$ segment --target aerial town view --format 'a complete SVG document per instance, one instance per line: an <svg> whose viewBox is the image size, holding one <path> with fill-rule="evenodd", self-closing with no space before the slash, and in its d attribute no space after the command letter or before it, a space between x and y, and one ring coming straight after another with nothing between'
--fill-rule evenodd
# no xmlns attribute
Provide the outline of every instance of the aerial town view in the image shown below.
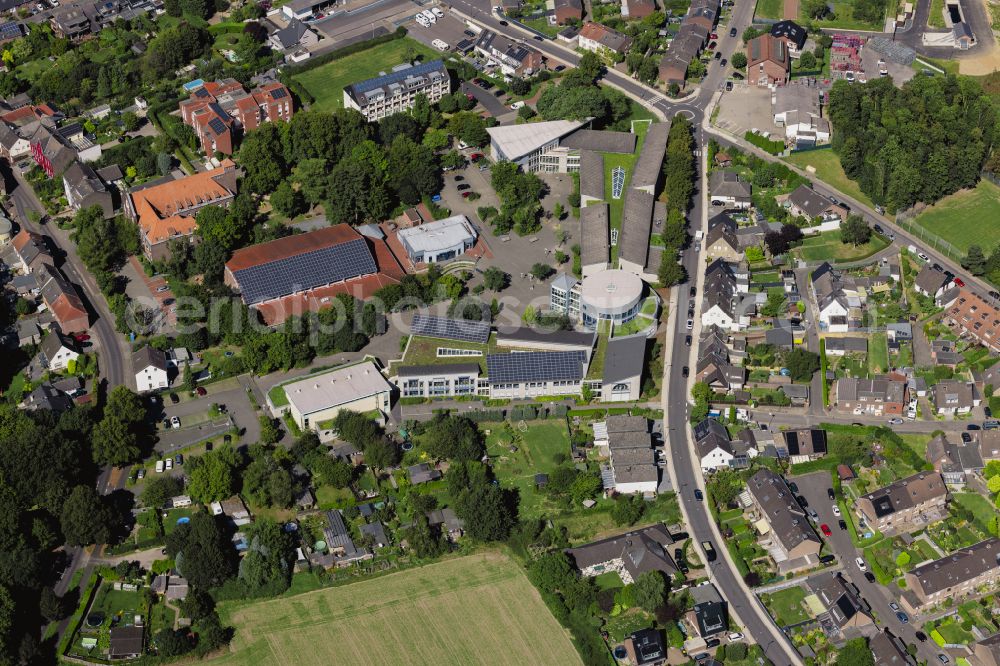
<svg viewBox="0 0 1000 666"><path fill-rule="evenodd" d="M1000 666L1000 0L374 0L0 0L0 516L0 666L67 664L625 666Z"/></svg>

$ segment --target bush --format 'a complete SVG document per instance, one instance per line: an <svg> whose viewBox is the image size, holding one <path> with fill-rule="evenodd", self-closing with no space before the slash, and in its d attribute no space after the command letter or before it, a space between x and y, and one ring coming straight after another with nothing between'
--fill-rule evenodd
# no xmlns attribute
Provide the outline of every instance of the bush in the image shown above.
<svg viewBox="0 0 1000 666"><path fill-rule="evenodd" d="M777 155L784 151L785 147L784 142L771 140L748 130L743 137L750 143L773 155Z"/></svg>

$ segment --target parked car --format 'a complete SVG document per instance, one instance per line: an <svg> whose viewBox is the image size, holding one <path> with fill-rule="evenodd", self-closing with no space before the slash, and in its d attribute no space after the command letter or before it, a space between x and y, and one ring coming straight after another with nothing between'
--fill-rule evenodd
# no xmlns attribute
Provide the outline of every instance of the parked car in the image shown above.
<svg viewBox="0 0 1000 666"><path fill-rule="evenodd" d="M842 514L841 513L839 506L835 503L832 507L833 514L838 517Z"/></svg>
<svg viewBox="0 0 1000 666"><path fill-rule="evenodd" d="M689 377L689 373L690 371L688 366L683 366L682 371L682 376L685 378Z"/></svg>
<svg viewBox="0 0 1000 666"><path fill-rule="evenodd" d="M172 429L177 429L181 427L181 423L179 417L175 416L173 416L170 421Z"/></svg>
<svg viewBox="0 0 1000 666"><path fill-rule="evenodd" d="M966 431L961 433L961 438L964 443L969 443L973 440L970 433Z"/></svg>
<svg viewBox="0 0 1000 666"><path fill-rule="evenodd" d="M164 470L164 462L162 459L157 461L155 465L155 472L158 473L162 473Z"/></svg>
<svg viewBox="0 0 1000 666"><path fill-rule="evenodd" d="M789 488L793 494L797 494L799 493L799 489L796 482L791 482L788 484Z"/></svg>
<svg viewBox="0 0 1000 666"><path fill-rule="evenodd" d="M690 335L686 335L685 338L685 345L687 346L691 346L692 342L692 336Z"/></svg>
<svg viewBox="0 0 1000 666"><path fill-rule="evenodd" d="M946 655L940 652L937 656L938 659L941 663L946 664L950 663L950 658Z"/></svg>
<svg viewBox="0 0 1000 666"><path fill-rule="evenodd" d="M464 177L460 175L456 175L454 178L455 181L458 182L464 181Z"/></svg>
<svg viewBox="0 0 1000 666"><path fill-rule="evenodd" d="M92 338L89 334L81 333L82 334L77 334L73 336L74 340L78 342L84 342L88 341Z"/></svg>
<svg viewBox="0 0 1000 666"><path fill-rule="evenodd" d="M833 488L828 488L827 491L828 498L831 500L835 500L836 496Z"/></svg>
<svg viewBox="0 0 1000 666"><path fill-rule="evenodd" d="M981 427L977 424L971 424L967 425L967 430L970 431L977 431L981 430Z"/></svg>
<svg viewBox="0 0 1000 666"><path fill-rule="evenodd" d="M169 394L169 398L172 404L178 404L179 402L179 397L176 393L172 392Z"/></svg>
<svg viewBox="0 0 1000 666"><path fill-rule="evenodd" d="M856 564L861 571L867 571L867 567L866 563L863 558L857 556L856 560Z"/></svg>
<svg viewBox="0 0 1000 666"><path fill-rule="evenodd" d="M901 623L906 624L908 623L909 619L907 614L901 611L900 611L896 613L897 620L898 619Z"/></svg>
<svg viewBox="0 0 1000 666"><path fill-rule="evenodd" d="M164 466L167 471L171 470L173 467L173 463L172 459L168 458L166 458L164 462Z"/></svg>
<svg viewBox="0 0 1000 666"><path fill-rule="evenodd" d="M825 537L830 537L832 536L832 531L828 525L824 523L824 524L821 525L821 530Z"/></svg>
<svg viewBox="0 0 1000 666"><path fill-rule="evenodd" d="M721 62L721 66L724 67L728 64L728 60L726 58L722 58Z"/></svg>
<svg viewBox="0 0 1000 666"><path fill-rule="evenodd" d="M718 34L716 33L712 33L709 35L709 39L714 40L718 40L719 38Z"/></svg>
<svg viewBox="0 0 1000 666"><path fill-rule="evenodd" d="M847 529L847 525L845 520L842 519L838 521L838 525L841 530L845 530Z"/></svg>
<svg viewBox="0 0 1000 666"><path fill-rule="evenodd" d="M730 37L736 37L737 35L737 29L734 27L730 29L729 34Z"/></svg>
<svg viewBox="0 0 1000 666"><path fill-rule="evenodd" d="M182 465L183 463L183 456L181 453L177 453L174 457L174 464L178 465Z"/></svg>
<svg viewBox="0 0 1000 666"><path fill-rule="evenodd" d="M895 612L900 611L900 607L896 602L892 601L889 603L889 607Z"/></svg>
<svg viewBox="0 0 1000 666"><path fill-rule="evenodd" d="M686 329L688 330L692 330L693 328L693 319L688 319L686 323Z"/></svg>
<svg viewBox="0 0 1000 666"><path fill-rule="evenodd" d="M714 648L721 645L721 640L713 638L706 641L706 647L710 648Z"/></svg>
<svg viewBox="0 0 1000 666"><path fill-rule="evenodd" d="M808 509L808 513L810 517L813 521L817 521L819 517L817 513L814 509Z"/></svg>
<svg viewBox="0 0 1000 666"><path fill-rule="evenodd" d="M457 186L457 190L459 191L463 191L471 189L471 185L464 183Z"/></svg>
<svg viewBox="0 0 1000 666"><path fill-rule="evenodd" d="M914 636L918 639L917 640L922 642L926 642L927 638L927 636L924 632L920 631L916 631Z"/></svg>
<svg viewBox="0 0 1000 666"><path fill-rule="evenodd" d="M719 60L721 59L722 55L721 51L717 51L715 54L714 59Z"/></svg>
<svg viewBox="0 0 1000 666"><path fill-rule="evenodd" d="M474 193L470 191L465 191L461 193L461 194L463 198L467 198Z"/></svg>
<svg viewBox="0 0 1000 666"><path fill-rule="evenodd" d="M820 563L825 564L830 564L836 561L836 557L832 554L828 554L820 557Z"/></svg>
<svg viewBox="0 0 1000 666"><path fill-rule="evenodd" d="M689 296L693 299L696 295L696 288L695 286L691 286L689 290ZM1000 295L998 295L998 298L1000 298Z"/></svg>
<svg viewBox="0 0 1000 666"><path fill-rule="evenodd" d="M733 82L731 81L727 81L725 86L725 90L728 91L732 91L733 89Z"/></svg>
<svg viewBox="0 0 1000 666"><path fill-rule="evenodd" d="M954 280L955 285L959 286L960 287L964 287L965 285L964 281L960 278L955 277Z"/></svg>
<svg viewBox="0 0 1000 666"><path fill-rule="evenodd" d="M876 583L876 579L874 575L870 572L865 571L864 574L865 579L870 583Z"/></svg>
<svg viewBox="0 0 1000 666"><path fill-rule="evenodd" d="M203 397L207 395L207 390L203 387L196 387L195 392L198 396Z"/></svg>
<svg viewBox="0 0 1000 666"><path fill-rule="evenodd" d="M989 296L994 299L1000 300L1000 292L993 290L992 290L988 292Z"/></svg>
<svg viewBox="0 0 1000 666"><path fill-rule="evenodd" d="M145 475L145 471L144 467L140 467L137 472L136 478L140 480L143 479Z"/></svg>
<svg viewBox="0 0 1000 666"><path fill-rule="evenodd" d="M903 424L903 419L901 418L895 417L890 419L889 418L888 423L892 425L899 425Z"/></svg>
<svg viewBox="0 0 1000 666"><path fill-rule="evenodd" d="M796 498L797 502L804 508L808 507L809 504L807 499L802 495L797 495Z"/></svg>
<svg viewBox="0 0 1000 666"><path fill-rule="evenodd" d="M695 489L694 494L695 499L698 501L703 501L704 497L703 491L700 489Z"/></svg>
<svg viewBox="0 0 1000 666"><path fill-rule="evenodd" d="M738 641L744 638L743 634L739 632L735 632L728 634L727 639L732 642Z"/></svg>

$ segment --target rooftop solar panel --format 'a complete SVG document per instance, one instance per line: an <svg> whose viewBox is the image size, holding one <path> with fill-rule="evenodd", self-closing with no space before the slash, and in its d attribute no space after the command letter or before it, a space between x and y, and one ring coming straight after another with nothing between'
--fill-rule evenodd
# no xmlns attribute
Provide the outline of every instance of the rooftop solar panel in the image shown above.
<svg viewBox="0 0 1000 666"><path fill-rule="evenodd" d="M286 95L286 90L283 88L278 88L272 91L272 97L275 99L283 99Z"/></svg>
<svg viewBox="0 0 1000 666"><path fill-rule="evenodd" d="M245 302L250 305L362 276L377 273L378 267L364 238L358 238L341 244L250 267L235 272L234 276L239 284Z"/></svg>
<svg viewBox="0 0 1000 666"><path fill-rule="evenodd" d="M487 372L490 383L514 383L536 381L578 381L582 379L584 370L583 365L587 355L581 351L568 351L564 352L532 352L493 354L487 356Z"/></svg>
<svg viewBox="0 0 1000 666"><path fill-rule="evenodd" d="M362 81L353 85L354 90L358 93L365 93L388 84L396 82L400 82L410 77L422 75L442 68L443 64L441 60L433 60L415 66Z"/></svg>
<svg viewBox="0 0 1000 666"><path fill-rule="evenodd" d="M222 134L226 132L227 128L225 124L218 118L214 118L209 121L209 125L212 130L217 134Z"/></svg>
<svg viewBox="0 0 1000 666"><path fill-rule="evenodd" d="M460 341L479 344L487 344L490 333L490 324L486 322L446 318L428 315L416 314L411 327L411 332L415 335Z"/></svg>

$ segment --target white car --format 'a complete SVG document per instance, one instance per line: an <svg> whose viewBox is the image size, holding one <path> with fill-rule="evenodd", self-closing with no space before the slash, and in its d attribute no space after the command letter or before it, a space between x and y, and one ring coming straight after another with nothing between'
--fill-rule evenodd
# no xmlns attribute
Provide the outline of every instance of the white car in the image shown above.
<svg viewBox="0 0 1000 666"><path fill-rule="evenodd" d="M164 470L164 461L161 459L156 462L155 468L155 472L158 473L162 473Z"/></svg>
<svg viewBox="0 0 1000 666"><path fill-rule="evenodd" d="M172 428L177 429L181 427L181 423L179 418L177 416L173 416L170 421L171 425Z"/></svg>
<svg viewBox="0 0 1000 666"><path fill-rule="evenodd" d="M856 563L858 567L861 571L867 571L867 566L864 559L860 557L856 557Z"/></svg>
<svg viewBox="0 0 1000 666"><path fill-rule="evenodd" d="M833 514L838 517L839 517L841 516L841 512L838 505L834 504L835 505L832 505Z"/></svg>
<svg viewBox="0 0 1000 666"><path fill-rule="evenodd" d="M738 641L742 640L745 636L741 633L737 632L729 633L727 637L730 642Z"/></svg>
<svg viewBox="0 0 1000 666"><path fill-rule="evenodd" d="M429 10L438 18L443 18L444 16L444 12L439 8L437 7L433 7Z"/></svg>
<svg viewBox="0 0 1000 666"><path fill-rule="evenodd" d="M167 458L165 461L165 469L169 471L170 470L171 470L173 466L173 462L171 458Z"/></svg>
<svg viewBox="0 0 1000 666"><path fill-rule="evenodd" d="M445 41L438 39L432 40L432 45L436 48L441 51L448 51L449 47L448 43L444 42Z"/></svg>
<svg viewBox="0 0 1000 666"><path fill-rule="evenodd" d="M919 258L925 262L929 262L929 260L930 260L928 255L922 252L921 252L917 254L918 258Z"/></svg>
<svg viewBox="0 0 1000 666"><path fill-rule="evenodd" d="M693 328L693 321L692 319L688 319L686 323L686 329L688 330L692 330Z"/></svg>

